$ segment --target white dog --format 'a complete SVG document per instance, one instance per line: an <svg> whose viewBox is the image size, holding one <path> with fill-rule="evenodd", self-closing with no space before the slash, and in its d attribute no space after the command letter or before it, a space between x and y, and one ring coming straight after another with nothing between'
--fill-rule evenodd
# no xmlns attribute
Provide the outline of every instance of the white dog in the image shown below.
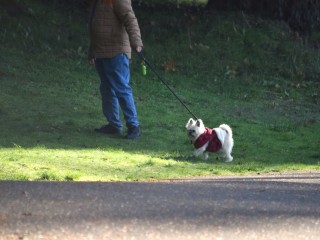
<svg viewBox="0 0 320 240"><path fill-rule="evenodd" d="M207 160L208 158L208 152L216 152L221 151L225 162L232 162L233 158L231 154L234 143L232 135L232 129L226 124L221 124L218 128L210 129L205 127L201 119L193 120L195 119L190 118L186 126L188 132L188 136L191 141L196 149L192 155L197 157L202 154L204 154L204 159Z"/></svg>

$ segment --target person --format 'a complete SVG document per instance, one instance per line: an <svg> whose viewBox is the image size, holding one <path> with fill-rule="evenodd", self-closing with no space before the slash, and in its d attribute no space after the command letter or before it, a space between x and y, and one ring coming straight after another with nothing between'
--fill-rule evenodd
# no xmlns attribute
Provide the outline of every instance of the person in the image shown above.
<svg viewBox="0 0 320 240"><path fill-rule="evenodd" d="M121 133L123 126L120 116L120 109L122 110L127 129L126 139L137 139L141 134L132 88L130 86L130 75L129 62L131 58L132 49L141 53L143 46L139 25L137 19L133 10L131 0L93 0L92 3L89 22L90 42L88 57L89 64L95 65L98 74L100 78L100 91L102 103L102 111L107 120L107 124L95 129L96 132L107 134L116 134Z"/></svg>

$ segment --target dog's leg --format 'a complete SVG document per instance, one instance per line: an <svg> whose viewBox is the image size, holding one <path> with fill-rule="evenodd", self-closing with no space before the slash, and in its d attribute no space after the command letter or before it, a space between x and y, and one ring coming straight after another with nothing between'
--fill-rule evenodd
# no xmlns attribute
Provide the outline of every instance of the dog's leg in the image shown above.
<svg viewBox="0 0 320 240"><path fill-rule="evenodd" d="M221 155L224 160L224 162L231 162L233 159L232 155L231 157L231 153L232 147L230 150L230 146L226 145L224 145L222 151L221 150Z"/></svg>
<svg viewBox="0 0 320 240"><path fill-rule="evenodd" d="M200 148L198 149L193 152L193 156L196 157L200 156L203 152L204 151Z"/></svg>
<svg viewBox="0 0 320 240"><path fill-rule="evenodd" d="M226 145L225 147L224 145L223 152L224 161L227 162L231 162L233 159L232 155L231 157L232 146L228 145Z"/></svg>
<svg viewBox="0 0 320 240"><path fill-rule="evenodd" d="M224 162L230 162L234 159L233 158L230 154L228 155L227 155Z"/></svg>
<svg viewBox="0 0 320 240"><path fill-rule="evenodd" d="M231 153L233 148L234 142L232 136L233 135L228 134L227 135L223 144L222 149L223 154L224 158L224 161L226 162L230 162L233 160L233 156L232 158Z"/></svg>
<svg viewBox="0 0 320 240"><path fill-rule="evenodd" d="M194 156L197 157L204 153L207 147L208 143L205 144L205 145L200 148L196 149L193 153Z"/></svg>
<svg viewBox="0 0 320 240"><path fill-rule="evenodd" d="M209 154L206 150L204 153L204 160L208 160L209 156Z"/></svg>

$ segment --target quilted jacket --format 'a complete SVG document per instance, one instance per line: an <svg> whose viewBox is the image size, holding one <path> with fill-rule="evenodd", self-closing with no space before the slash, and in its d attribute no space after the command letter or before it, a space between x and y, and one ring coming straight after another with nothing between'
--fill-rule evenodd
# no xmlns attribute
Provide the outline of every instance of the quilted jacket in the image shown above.
<svg viewBox="0 0 320 240"><path fill-rule="evenodd" d="M206 151L211 152L215 152L219 151L222 147L222 144L217 135L216 131L213 129L205 128L205 132L198 137L194 143L195 148L197 149L201 147L207 143L208 142L209 142L208 147L207 145Z"/></svg>
<svg viewBox="0 0 320 240"><path fill-rule="evenodd" d="M90 45L88 55L88 59L97 58L111 58L121 53L125 53L130 60L131 57L131 47L135 49L140 46L143 47L140 30L136 17L132 8L131 0L92 0L89 25L90 37Z"/></svg>

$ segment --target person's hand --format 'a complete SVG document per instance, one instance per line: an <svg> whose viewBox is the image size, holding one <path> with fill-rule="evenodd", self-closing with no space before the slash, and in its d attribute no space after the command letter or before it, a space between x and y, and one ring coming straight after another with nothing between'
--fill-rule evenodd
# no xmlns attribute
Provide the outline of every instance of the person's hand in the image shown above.
<svg viewBox="0 0 320 240"><path fill-rule="evenodd" d="M136 52L140 53L142 51L142 47L138 46L137 48L136 46Z"/></svg>
<svg viewBox="0 0 320 240"><path fill-rule="evenodd" d="M94 65L95 63L95 58L92 58L88 60L88 61L90 65Z"/></svg>

